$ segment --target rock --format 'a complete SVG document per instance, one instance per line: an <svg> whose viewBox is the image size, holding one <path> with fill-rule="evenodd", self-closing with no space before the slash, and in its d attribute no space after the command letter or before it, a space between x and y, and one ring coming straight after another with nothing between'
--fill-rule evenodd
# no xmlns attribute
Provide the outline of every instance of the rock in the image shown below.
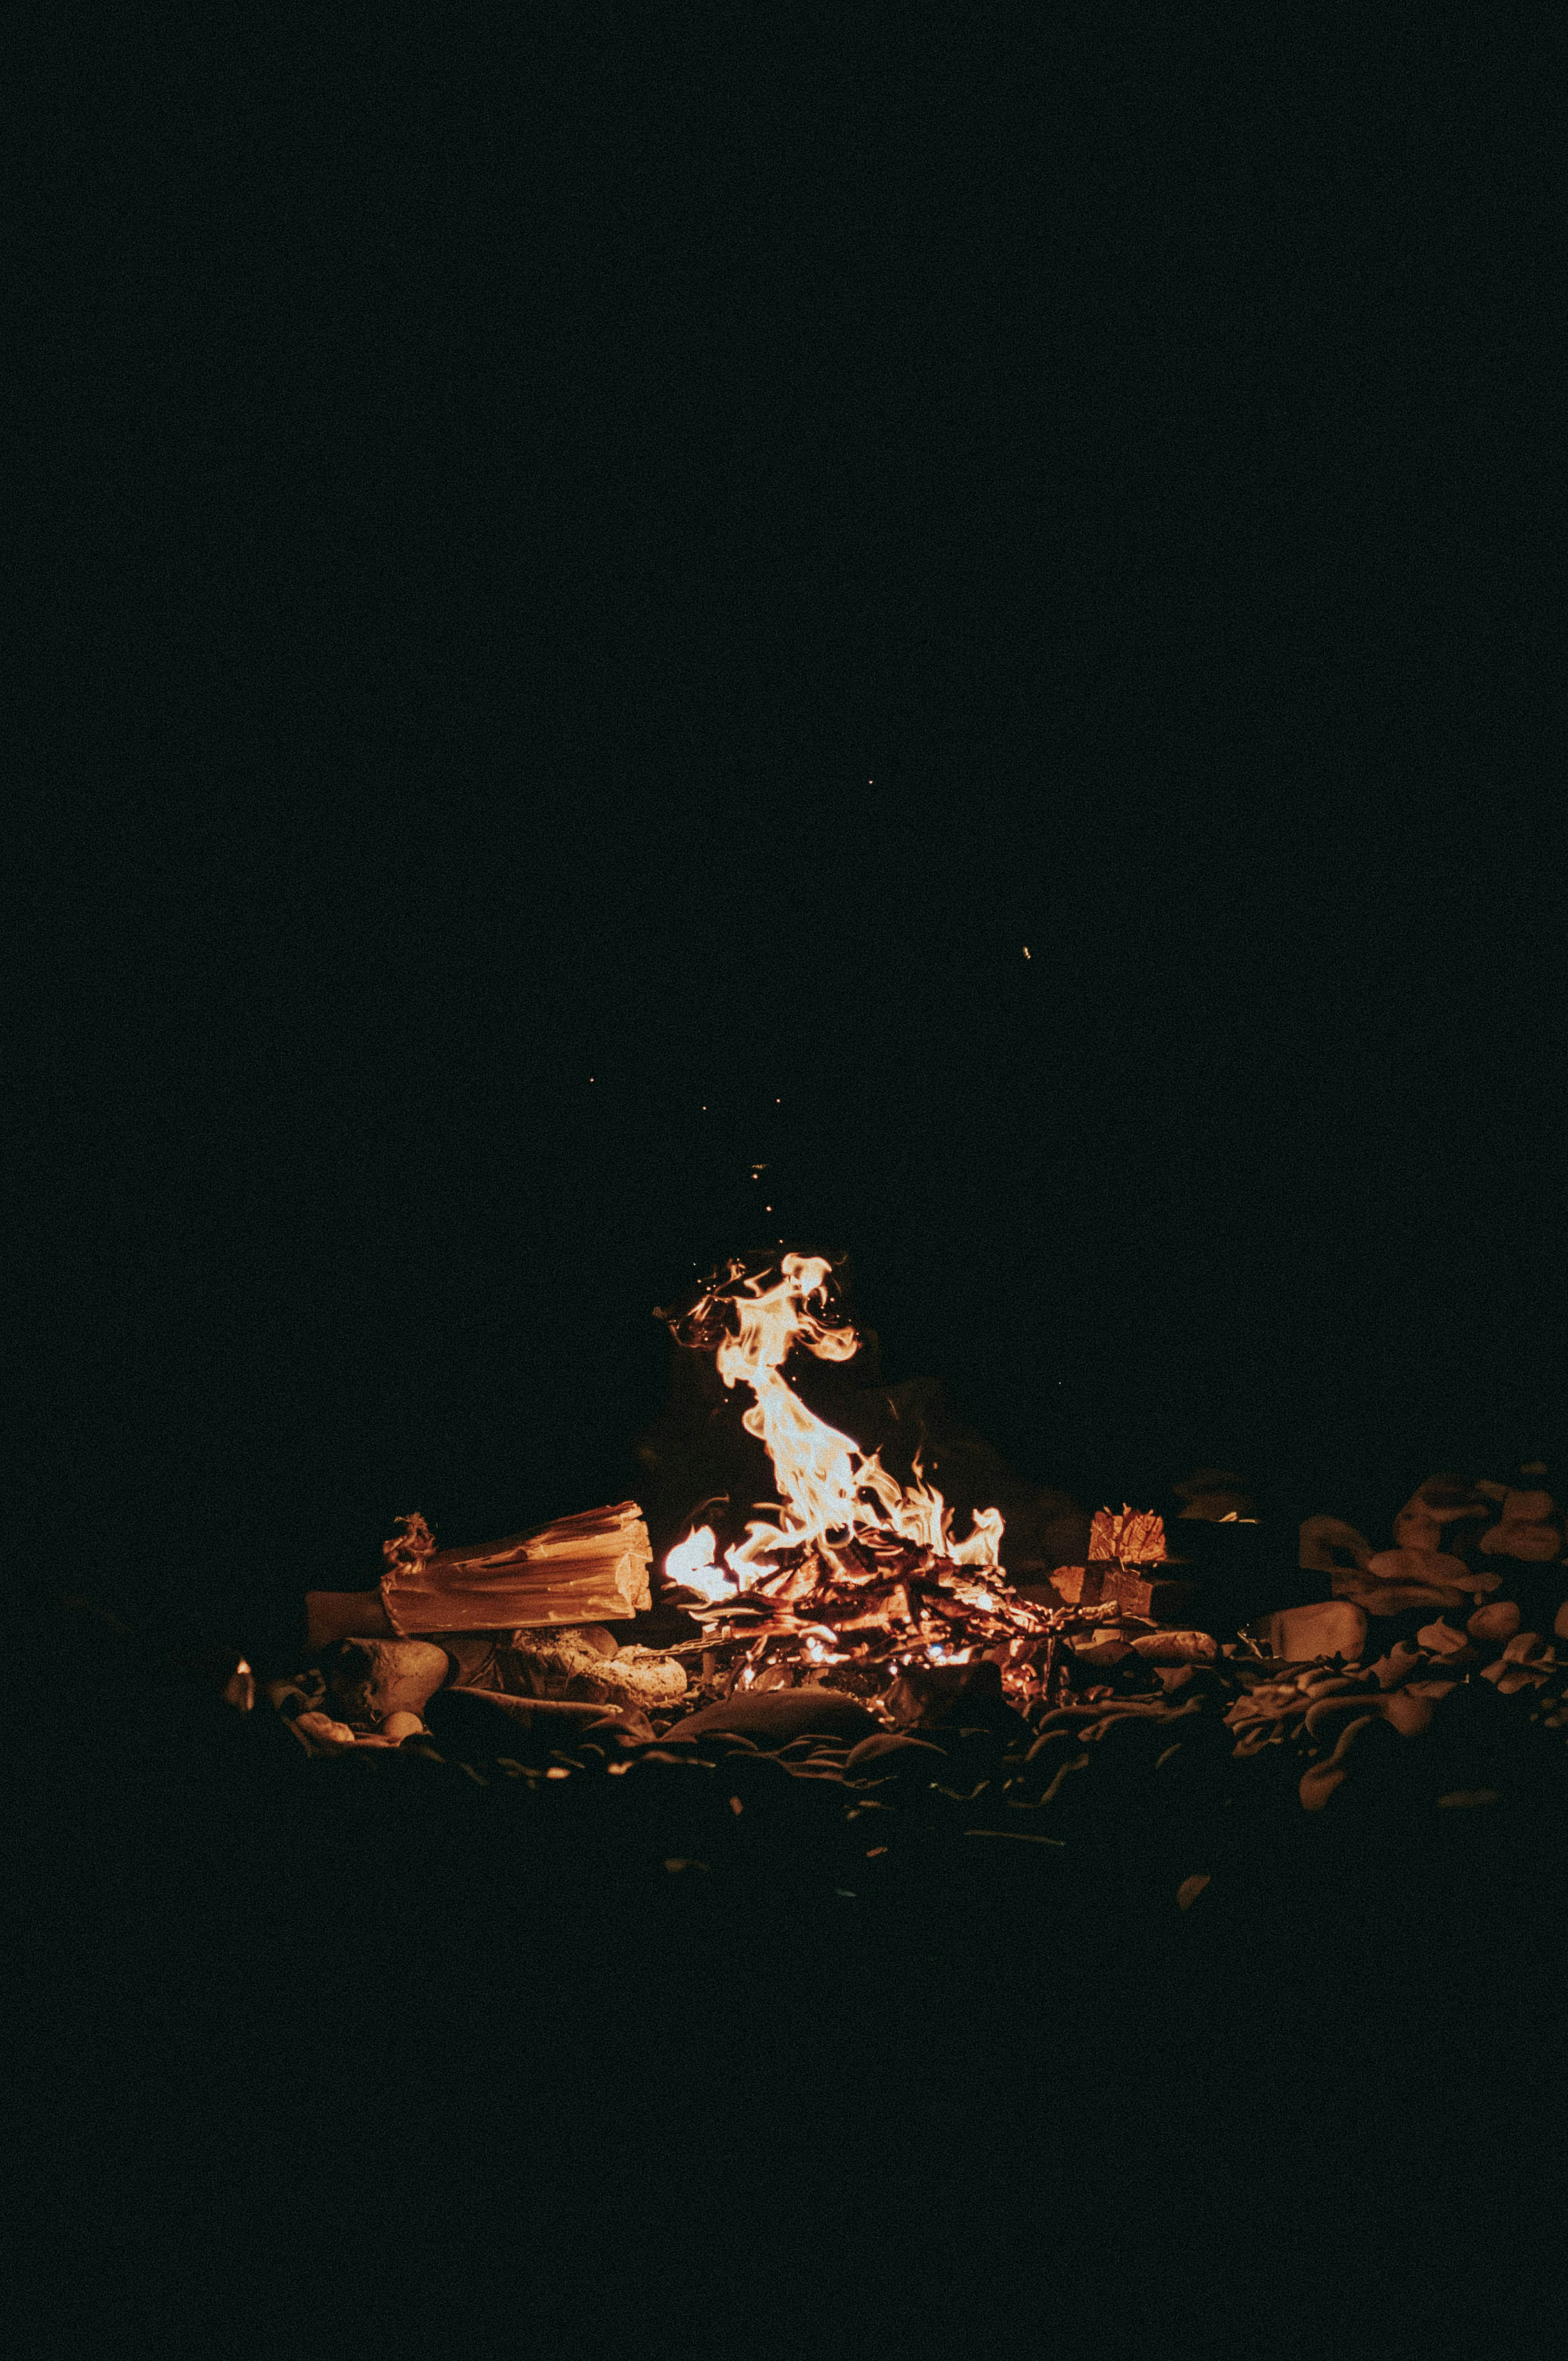
<svg viewBox="0 0 1568 2361"><path fill-rule="evenodd" d="M927 1729L955 1726L992 1727L1022 1742L1027 1736L1027 1724L1004 1697L998 1664L982 1659L958 1665L910 1665L890 1687L884 1702L889 1716L899 1727Z"/></svg>
<svg viewBox="0 0 1568 2361"><path fill-rule="evenodd" d="M319 1747L329 1754L339 1754L345 1748L356 1745L355 1733L345 1721L334 1721L330 1714L295 1714L293 1728L304 1738L309 1738L313 1747Z"/></svg>
<svg viewBox="0 0 1568 2361"><path fill-rule="evenodd" d="M1318 1699L1307 1711L1304 1727L1309 1736L1315 1739L1333 1730L1346 1719L1371 1713L1386 1720L1404 1737L1419 1736L1430 1728L1435 1713L1435 1702L1413 1696L1409 1687L1370 1697L1361 1695Z"/></svg>
<svg viewBox="0 0 1568 2361"><path fill-rule="evenodd" d="M384 1716L381 1724L381 1736L396 1743L401 1743L403 1740L422 1734L426 1727L416 1713L406 1710L399 1710Z"/></svg>
<svg viewBox="0 0 1568 2361"><path fill-rule="evenodd" d="M1394 1519L1393 1532L1396 1547L1442 1552L1445 1532L1485 1521L1488 1514L1487 1505L1477 1490L1458 1475L1444 1474L1428 1477Z"/></svg>
<svg viewBox="0 0 1568 2361"><path fill-rule="evenodd" d="M1481 1645L1501 1644L1511 1639L1519 1630L1521 1618L1519 1607L1513 1600L1494 1600L1477 1609L1467 1620L1466 1630L1472 1640Z"/></svg>
<svg viewBox="0 0 1568 2361"><path fill-rule="evenodd" d="M1541 1686L1557 1669L1556 1654L1539 1633L1520 1631L1508 1642L1498 1661L1485 1668L1481 1677L1494 1683L1501 1696L1517 1695L1523 1687Z"/></svg>
<svg viewBox="0 0 1568 2361"><path fill-rule="evenodd" d="M340 1645L329 1674L330 1691L350 1714L382 1719L391 1713L422 1714L433 1695L448 1680L449 1665L445 1650L425 1640L377 1640L350 1637Z"/></svg>
<svg viewBox="0 0 1568 2361"><path fill-rule="evenodd" d="M1324 1809L1351 1777L1354 1769L1358 1783L1364 1779L1379 1754L1387 1749L1398 1747L1398 1732L1380 1715L1369 1713L1352 1720L1341 1732L1332 1756L1310 1767L1299 1782L1299 1795L1302 1808L1310 1812Z"/></svg>
<svg viewBox="0 0 1568 2361"><path fill-rule="evenodd" d="M1218 1656L1218 1643L1211 1633L1194 1630L1176 1630L1150 1634L1137 1639L1131 1643L1134 1651L1146 1662L1157 1666L1178 1666L1213 1663Z"/></svg>
<svg viewBox="0 0 1568 2361"><path fill-rule="evenodd" d="M1366 1569L1374 1554L1369 1541L1345 1521L1328 1515L1314 1515L1305 1520L1299 1528L1299 1564L1305 1570L1329 1574Z"/></svg>
<svg viewBox="0 0 1568 2361"><path fill-rule="evenodd" d="M1438 1550L1403 1546L1374 1554L1366 1569L1377 1581L1399 1584L1424 1585L1466 1594L1475 1586L1473 1571L1462 1559Z"/></svg>
<svg viewBox="0 0 1568 2361"><path fill-rule="evenodd" d="M1554 1515L1554 1503L1549 1492L1538 1489L1525 1490L1507 1489L1504 1495L1501 1518L1481 1535L1480 1549L1488 1555L1509 1557L1529 1563L1550 1563L1563 1556L1563 1535Z"/></svg>
<svg viewBox="0 0 1568 2361"><path fill-rule="evenodd" d="M1420 1686L1411 1684L1379 1699L1379 1709L1389 1723L1404 1738L1421 1736L1431 1728L1441 1697L1448 1693L1451 1685L1445 1682ZM1428 1688L1436 1694L1420 1693Z"/></svg>
<svg viewBox="0 0 1568 2361"><path fill-rule="evenodd" d="M621 1735L630 1742L652 1741L654 1732L645 1716L631 1708L613 1711L598 1702L514 1697L499 1692L444 1688L430 1699L423 1720L439 1747L458 1751L469 1747L488 1754L513 1751L530 1744L549 1748L591 1730Z"/></svg>
<svg viewBox="0 0 1568 2361"><path fill-rule="evenodd" d="M1469 1565L1449 1553L1397 1549L1376 1554L1365 1570L1336 1573L1332 1578L1333 1593L1363 1607L1369 1614L1381 1618L1420 1607L1449 1608L1498 1587L1500 1578L1496 1573Z"/></svg>
<svg viewBox="0 0 1568 2361"><path fill-rule="evenodd" d="M1458 1630L1440 1619L1426 1624L1418 1631L1416 1637L1419 1645L1432 1654L1451 1658L1464 1654L1473 1655L1466 1631Z"/></svg>
<svg viewBox="0 0 1568 2361"><path fill-rule="evenodd" d="M771 1690L761 1694L743 1690L681 1719L666 1734L672 1738L696 1736L709 1731L731 1731L754 1738L761 1746L778 1746L809 1732L857 1741L881 1731L882 1724L859 1700L842 1693L813 1686L800 1688Z"/></svg>
<svg viewBox="0 0 1568 2361"><path fill-rule="evenodd" d="M595 1672L578 1676L609 1702L639 1706L645 1710L666 1710L680 1704L687 1690L686 1673L678 1660L652 1648L636 1646L621 1648L613 1659L602 1660Z"/></svg>
<svg viewBox="0 0 1568 2361"><path fill-rule="evenodd" d="M1393 1689L1418 1675L1427 1667L1428 1660L1425 1652L1403 1639L1369 1668L1381 1690Z"/></svg>
<svg viewBox="0 0 1568 2361"><path fill-rule="evenodd" d="M902 1733L884 1731L861 1741L850 1750L845 1766L847 1774L855 1779L878 1780L896 1776L935 1777L947 1758L945 1750L927 1740Z"/></svg>

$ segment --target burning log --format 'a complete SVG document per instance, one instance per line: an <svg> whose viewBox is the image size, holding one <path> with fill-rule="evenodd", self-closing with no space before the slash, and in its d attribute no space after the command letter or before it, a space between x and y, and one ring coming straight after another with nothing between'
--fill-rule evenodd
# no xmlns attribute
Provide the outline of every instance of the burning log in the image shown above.
<svg viewBox="0 0 1568 2361"><path fill-rule="evenodd" d="M889 1690L909 1665L966 1664L996 1654L995 1679L1022 1703L1038 1695L1041 1647L1060 1609L1024 1597L1011 1586L999 1560L1004 1523L995 1509L977 1510L968 1536L959 1538L948 1506L915 1461L913 1480L903 1485L871 1454L814 1414L785 1382L783 1366L796 1347L833 1362L852 1358L859 1341L834 1293L831 1268L826 1258L789 1255L757 1268L737 1263L710 1277L687 1312L664 1314L678 1342L714 1354L725 1385L745 1384L754 1399L742 1422L769 1450L780 1503L773 1517L754 1514L743 1539L721 1554L714 1528L700 1525L669 1553L664 1570L703 1625L704 1687L732 1693L829 1677L872 1696Z"/></svg>

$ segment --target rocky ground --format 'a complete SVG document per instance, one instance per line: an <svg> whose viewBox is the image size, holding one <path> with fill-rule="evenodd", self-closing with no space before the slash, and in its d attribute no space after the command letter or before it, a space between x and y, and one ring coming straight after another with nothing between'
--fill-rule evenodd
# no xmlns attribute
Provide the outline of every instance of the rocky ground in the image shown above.
<svg viewBox="0 0 1568 2361"><path fill-rule="evenodd" d="M548 2322L554 2349L609 2350L603 2289L636 2287L643 2350L864 2351L867 2337L956 2351L984 2320L1034 2352L1050 2320L1164 2342L1188 2319L1292 2321L1291 2351L1345 2351L1371 2322L1437 2351L1479 2268L1497 2323L1555 2319L1564 1930L1568 1918L1568 1649L1550 1634L1474 1634L1442 1620L1352 1661L1165 1663L1107 1633L1061 1696L1019 1713L984 1666L912 1702L901 1727L816 1686L652 1715L630 1703L436 1693L403 1743L309 1746L264 1697L247 1712L192 1659L154 1653L92 1610L53 1609L14 1637L22 1678L7 1749L22 2220L61 2320L72 2303L71 2251L115 2256L129 2321L216 2305L212 2321L284 2315L301 2275L388 2241L400 2264L350 2307L395 2342L420 2318L480 2314ZM307 2307L312 2334L332 2318L331 2269ZM1401 2261L1412 2224L1431 2234L1426 2264Z"/></svg>

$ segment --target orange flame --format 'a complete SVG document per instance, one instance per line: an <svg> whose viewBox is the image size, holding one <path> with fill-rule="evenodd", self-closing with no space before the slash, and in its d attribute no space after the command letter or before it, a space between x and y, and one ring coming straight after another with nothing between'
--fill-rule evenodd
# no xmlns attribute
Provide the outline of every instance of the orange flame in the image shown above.
<svg viewBox="0 0 1568 2361"><path fill-rule="evenodd" d="M774 1280L753 1275L730 1297L736 1325L718 1342L717 1367L728 1388L745 1383L755 1397L742 1422L768 1451L784 1505L777 1521L750 1521L745 1539L725 1554L731 1581L715 1563L714 1535L705 1527L671 1550L664 1565L671 1578L718 1600L774 1574L780 1554L811 1546L825 1556L859 1534L891 1533L959 1565L997 1569L1004 1521L996 1508L977 1510L968 1537L954 1540L951 1511L916 1460L913 1484L903 1487L879 1462L810 1411L782 1377L783 1364L797 1344L824 1360L847 1361L860 1349L854 1329L830 1322L826 1288L831 1267L825 1257L784 1254ZM979 1587L970 1603L989 1608L995 1602Z"/></svg>
<svg viewBox="0 0 1568 2361"><path fill-rule="evenodd" d="M715 1561L716 1536L711 1527L699 1527L668 1552L664 1563L664 1571L671 1581L694 1591L715 1603L736 1595L739 1586L733 1575Z"/></svg>

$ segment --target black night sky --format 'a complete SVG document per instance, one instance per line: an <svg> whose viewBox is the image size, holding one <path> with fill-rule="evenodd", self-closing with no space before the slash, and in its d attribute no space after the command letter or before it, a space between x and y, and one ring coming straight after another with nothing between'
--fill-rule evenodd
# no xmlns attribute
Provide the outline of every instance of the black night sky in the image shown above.
<svg viewBox="0 0 1568 2361"><path fill-rule="evenodd" d="M888 1378L935 1374L1025 1475L1152 1506L1200 1459L1244 1468L1281 1523L1317 1508L1382 1521L1426 1473L1563 1456L1563 931L1550 321L1561 305L1559 22L1521 13L1451 31L1414 17L1115 27L1101 10L880 11L840 4L781 18L726 8L268 12L156 31L118 11L11 10L3 40L16 115L4 244L24 393L10 662L26 731L11 835L11 1498L13 1566L146 1604L371 1580L390 1517L420 1507L445 1540L488 1537L635 1488L631 1439L662 1406L668 1341L650 1315L720 1257L778 1237L848 1249Z"/></svg>

